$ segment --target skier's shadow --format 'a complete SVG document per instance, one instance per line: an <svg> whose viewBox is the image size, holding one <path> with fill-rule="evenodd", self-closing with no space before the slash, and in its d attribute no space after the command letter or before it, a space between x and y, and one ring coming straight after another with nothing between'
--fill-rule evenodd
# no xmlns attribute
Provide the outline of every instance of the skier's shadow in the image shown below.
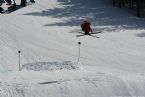
<svg viewBox="0 0 145 97"><path fill-rule="evenodd" d="M42 84L52 84L60 82L58 81L47 81L49 82L44 82L38 84L44 85Z"/></svg>
<svg viewBox="0 0 145 97"><path fill-rule="evenodd" d="M61 80L57 81L48 81L39 83L37 83L41 85L50 84L60 84L60 83L69 81L71 80Z"/></svg>

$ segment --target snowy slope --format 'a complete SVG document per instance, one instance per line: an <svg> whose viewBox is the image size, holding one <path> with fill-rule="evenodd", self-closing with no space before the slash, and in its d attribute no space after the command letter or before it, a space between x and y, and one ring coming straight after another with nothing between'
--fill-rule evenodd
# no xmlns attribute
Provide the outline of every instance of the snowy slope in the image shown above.
<svg viewBox="0 0 145 97"><path fill-rule="evenodd" d="M6 14L0 15L0 85L0 97L99 97L122 96L145 96L145 60L144 62L145 56L144 50L145 46L145 31L144 26L145 24L144 19L140 19L121 9L113 7L108 0L92 0L92 2L89 0L42 0L44 1L37 0L35 4L21 9L10 14ZM76 37L76 35L80 35L80 25L85 18L92 22L92 27L94 32L98 31L102 31L102 33L95 35L101 38L97 38L89 36ZM81 53L80 62L77 64L78 56L78 41L82 42L81 47ZM19 60L18 51L21 50L21 71L18 71ZM69 64L61 65L66 62L70 62Z"/></svg>

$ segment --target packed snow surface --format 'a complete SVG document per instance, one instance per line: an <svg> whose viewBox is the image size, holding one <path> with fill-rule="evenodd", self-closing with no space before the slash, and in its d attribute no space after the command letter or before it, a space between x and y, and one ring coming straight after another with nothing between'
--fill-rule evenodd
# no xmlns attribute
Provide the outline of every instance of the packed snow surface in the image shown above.
<svg viewBox="0 0 145 97"><path fill-rule="evenodd" d="M18 10L9 14L1 14L0 17L0 97L145 97L145 27L145 23L144 18L138 18L130 11L112 6L111 1L113 0L36 0L36 3ZM85 20L89 20L92 24L91 26L94 32L100 31L103 33L95 34L93 35L101 38L97 38L90 36L86 36L76 37L76 35L81 35L81 31L80 24ZM8 7L4 4L2 7L5 9ZM16 0L16 4L21 2ZM19 49L22 53L18 54ZM77 42L81 42L80 46ZM80 50L80 58L79 55L79 48ZM20 65L20 71L18 70Z"/></svg>

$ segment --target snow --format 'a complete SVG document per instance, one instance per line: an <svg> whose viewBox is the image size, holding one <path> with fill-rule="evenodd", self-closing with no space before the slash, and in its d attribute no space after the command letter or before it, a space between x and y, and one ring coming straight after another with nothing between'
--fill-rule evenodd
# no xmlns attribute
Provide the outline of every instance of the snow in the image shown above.
<svg viewBox="0 0 145 97"><path fill-rule="evenodd" d="M23 70L27 69L26 70L41 71L48 70L48 71L61 70L68 70L77 69L81 69L78 67L80 67L79 63L68 61L64 61L66 62L40 62L34 63L24 64L21 69L21 70L25 69Z"/></svg>
<svg viewBox="0 0 145 97"><path fill-rule="evenodd" d="M144 27L145 23L143 18L137 18L131 13L125 10L114 7L110 4L109 0L86 0L37 0L35 4L29 6L16 11L10 14L4 14L0 15L0 86L0 97L117 97L145 97L145 58L144 47L145 49L145 29ZM76 35L80 35L81 30L80 26L81 22L87 18L92 24L93 32L101 31L103 32L96 35L101 38L96 38L89 36L76 37ZM78 55L79 49L78 42L82 43L80 46L81 51L80 62L78 62ZM19 56L18 51L21 51L20 55L21 61L20 60L21 71L18 71L19 67ZM6 4L2 6L6 9ZM15 1L18 3L21 1L17 0Z"/></svg>

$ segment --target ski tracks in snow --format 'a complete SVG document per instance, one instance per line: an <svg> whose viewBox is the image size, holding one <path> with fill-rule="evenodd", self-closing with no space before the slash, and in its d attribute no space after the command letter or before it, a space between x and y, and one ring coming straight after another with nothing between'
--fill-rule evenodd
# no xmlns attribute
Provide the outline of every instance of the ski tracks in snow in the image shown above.
<svg viewBox="0 0 145 97"><path fill-rule="evenodd" d="M37 82L39 81L34 81L35 83L31 82L33 83L26 82L25 84L4 83L0 83L0 97L42 97L40 96L49 97L53 97L55 94L55 97L96 97L96 95L101 95L101 97L106 97L120 95L127 96L131 96L133 93L135 97L136 96L140 96L145 95L140 92L143 92L144 88L141 88L140 83L139 81L131 81L126 77L127 78L122 78L118 75L119 76L116 76L109 74L101 72L93 72L95 73L90 72L86 72L82 71L84 72L79 72L67 73L66 71L66 75L58 75L55 79L50 78L49 81L48 81L41 79L40 79L38 84ZM140 91L135 90L140 87ZM136 78L140 80L140 79L141 78L136 76ZM128 84L131 82L132 82L132 84ZM67 75L70 75L66 77L65 76ZM27 80L25 79L25 81L29 81ZM79 75L76 74L80 73L79 74ZM139 85L139 86L137 85L138 83ZM37 96L36 94L37 91ZM138 95L141 94L143 95Z"/></svg>

